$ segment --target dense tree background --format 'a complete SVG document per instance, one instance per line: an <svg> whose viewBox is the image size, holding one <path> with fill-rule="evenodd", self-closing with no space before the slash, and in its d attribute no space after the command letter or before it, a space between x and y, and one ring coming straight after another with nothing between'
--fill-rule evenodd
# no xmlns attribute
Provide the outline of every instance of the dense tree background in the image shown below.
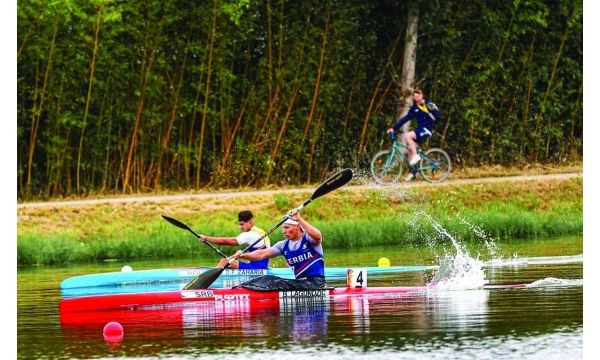
<svg viewBox="0 0 600 360"><path fill-rule="evenodd" d="M365 167L370 155L385 145L383 133L397 115L407 8L406 1L290 0L18 0L18 189L20 197L84 194L90 191L125 192L181 188L298 183L321 180L324 175L341 166ZM420 2L416 75L417 83L444 113L429 144L446 148L456 165L568 161L582 159L583 9L582 0L443 0Z"/></svg>

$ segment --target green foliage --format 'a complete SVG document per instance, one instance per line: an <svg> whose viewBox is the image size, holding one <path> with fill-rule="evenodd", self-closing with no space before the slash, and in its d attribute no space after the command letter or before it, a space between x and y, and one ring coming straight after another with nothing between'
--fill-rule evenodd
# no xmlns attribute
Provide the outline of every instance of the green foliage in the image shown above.
<svg viewBox="0 0 600 360"><path fill-rule="evenodd" d="M125 236L118 239L107 240L97 239L79 243L71 238L60 238L43 236L19 238L17 249L17 262L19 266L28 266L37 264L52 265L82 262L97 262L109 259L129 260L140 259L163 259L188 257L192 254L207 253L211 251L187 236L164 236L165 234L150 233ZM465 225L465 221L476 224L485 234L501 242L566 235L582 235L583 224L581 216L570 213L559 216L533 212L515 208L508 212L463 213L461 218L441 215L435 217L445 230L462 241L474 243L479 243L485 240L475 231ZM443 238L431 225L426 218L418 215L401 216L401 215L373 219L355 220L317 221L313 223L325 234L324 240L328 249L341 248L364 247L375 245L410 246L425 246L437 237ZM282 239L281 234L272 235L272 244ZM233 250L223 248L226 253Z"/></svg>
<svg viewBox="0 0 600 360"><path fill-rule="evenodd" d="M280 210L290 209L293 207L291 203L288 198L285 195L277 194L274 197L273 201L276 207Z"/></svg>
<svg viewBox="0 0 600 360"><path fill-rule="evenodd" d="M436 223L459 240L477 245L485 241L512 242L533 238L544 238L562 235L581 235L583 228L583 184L581 178L565 181L452 185L400 191L388 188L377 191L336 191L302 209L302 215L322 232L327 249L360 247L378 245L426 247L449 239L436 231ZM139 204L91 206L86 208L44 209L20 209L17 246L17 259L20 266L102 261L109 259L158 259L187 257L213 252L186 231L170 225L159 216L157 212L166 213L182 221L199 233L216 236L235 236L240 232L235 220L238 211L249 208L254 212L257 226L267 230L286 212L306 199L307 194L286 194L277 196L263 195L233 199L162 203L158 205ZM278 229L269 236L273 244L284 238ZM225 254L233 253L233 248L223 247ZM70 226L62 226L61 222L67 221Z"/></svg>
<svg viewBox="0 0 600 360"><path fill-rule="evenodd" d="M346 166L360 167L383 146L383 132L398 114L398 78L401 70L407 2L382 1L287 1L213 0L191 1L37 0L18 3L18 103L18 190L20 198L83 195L86 191L127 192L167 188L305 183L319 181L335 169ZM526 162L559 163L582 158L583 8L581 0L460 1L419 2L419 36L417 52L417 82L443 112L430 145L446 147L456 165ZM76 185L79 142L83 143L79 190ZM90 83L93 49L97 50L89 105L86 101ZM357 149L364 129L366 148L362 153Z"/></svg>

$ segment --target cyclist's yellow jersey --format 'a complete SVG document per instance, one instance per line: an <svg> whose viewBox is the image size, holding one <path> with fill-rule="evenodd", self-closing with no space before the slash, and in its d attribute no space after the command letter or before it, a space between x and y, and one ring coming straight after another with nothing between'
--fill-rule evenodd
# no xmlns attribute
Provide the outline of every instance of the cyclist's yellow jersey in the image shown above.
<svg viewBox="0 0 600 360"><path fill-rule="evenodd" d="M429 113L429 111L426 106L425 103L422 105L417 104L418 108L422 111L426 113Z"/></svg>

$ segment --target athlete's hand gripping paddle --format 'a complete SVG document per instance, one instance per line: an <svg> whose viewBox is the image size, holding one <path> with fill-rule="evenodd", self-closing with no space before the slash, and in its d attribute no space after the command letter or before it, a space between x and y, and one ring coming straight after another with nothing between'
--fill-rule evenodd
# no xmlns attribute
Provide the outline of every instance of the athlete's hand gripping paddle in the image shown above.
<svg viewBox="0 0 600 360"><path fill-rule="evenodd" d="M294 211L299 211L314 200L332 191L337 189L346 184L353 178L353 172L351 169L347 168L335 174L326 180L313 192L312 196L299 206L282 217L280 221L254 242L241 251L245 253L250 249L269 235L290 218ZM185 285L184 290L195 289L208 288L222 273L226 269L235 261L235 257L231 257L224 267L220 268L215 268L202 273Z"/></svg>
<svg viewBox="0 0 600 360"><path fill-rule="evenodd" d="M193 234L196 238L200 238L200 235L198 234L187 225L173 218L163 215L161 215L164 219L175 226L188 231ZM227 255L226 255L220 250L212 245L210 242L206 241L201 241L203 242L209 246L216 252L224 258L227 258Z"/></svg>

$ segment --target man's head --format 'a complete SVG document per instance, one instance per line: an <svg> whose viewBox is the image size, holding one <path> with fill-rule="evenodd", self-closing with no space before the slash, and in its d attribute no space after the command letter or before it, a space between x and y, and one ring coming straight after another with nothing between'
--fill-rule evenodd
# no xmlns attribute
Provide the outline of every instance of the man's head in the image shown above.
<svg viewBox="0 0 600 360"><path fill-rule="evenodd" d="M299 224L299 223L291 219L288 219L283 223L282 228L282 232L285 237L292 240L297 240L301 238L303 233L302 227Z"/></svg>
<svg viewBox="0 0 600 360"><path fill-rule="evenodd" d="M414 101L420 104L421 104L425 97L424 93L420 88L419 90L418 88L413 91L413 97Z"/></svg>
<svg viewBox="0 0 600 360"><path fill-rule="evenodd" d="M243 210L245 211L240 211L238 214L238 224L243 232L247 232L251 230L254 225L253 216L252 212L248 210Z"/></svg>

